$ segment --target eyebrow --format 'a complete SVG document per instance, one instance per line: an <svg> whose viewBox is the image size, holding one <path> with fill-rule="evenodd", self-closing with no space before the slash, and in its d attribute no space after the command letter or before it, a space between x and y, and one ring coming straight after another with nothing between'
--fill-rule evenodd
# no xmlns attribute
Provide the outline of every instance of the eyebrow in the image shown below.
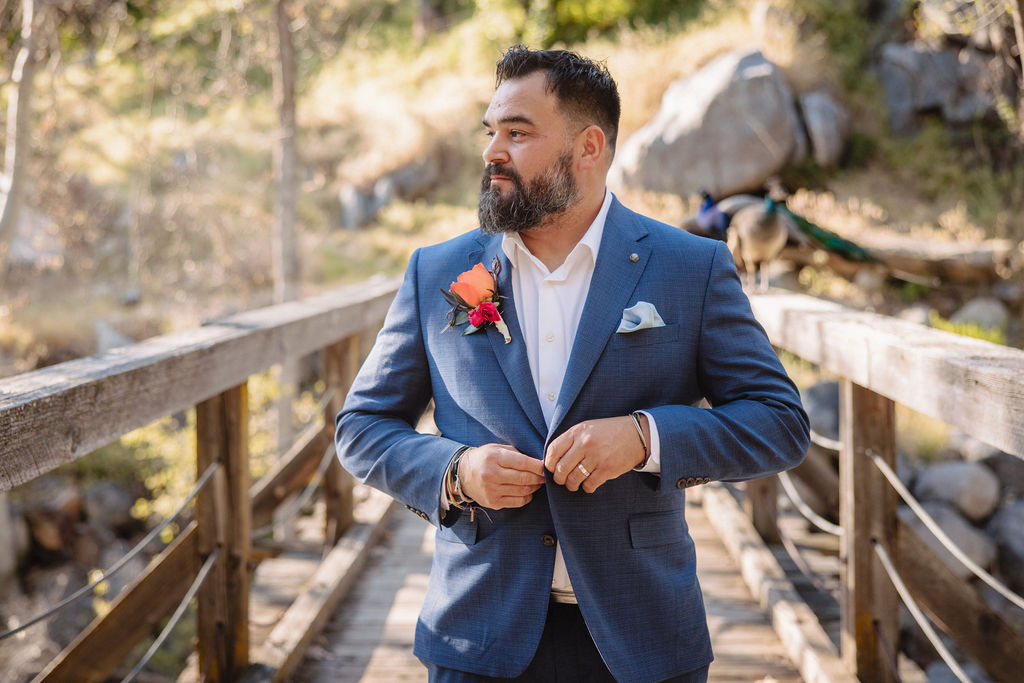
<svg viewBox="0 0 1024 683"><path fill-rule="evenodd" d="M509 115L498 119L497 124L503 124L518 123L530 125L535 125L535 123L529 118L523 115ZM484 118L482 121L483 126L489 128L494 127Z"/></svg>

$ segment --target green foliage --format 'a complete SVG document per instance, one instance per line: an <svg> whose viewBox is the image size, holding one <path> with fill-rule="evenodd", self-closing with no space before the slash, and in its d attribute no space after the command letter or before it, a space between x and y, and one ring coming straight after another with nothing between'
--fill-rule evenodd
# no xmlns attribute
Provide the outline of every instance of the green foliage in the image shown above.
<svg viewBox="0 0 1024 683"><path fill-rule="evenodd" d="M684 22L697 17L708 2L703 0L531 0L528 5L526 20L522 33L525 42L548 47L557 44L571 45L597 35L603 34L623 26L636 27L643 24L655 24L665 22ZM489 3L479 2L478 6L482 6Z"/></svg>
<svg viewBox="0 0 1024 683"><path fill-rule="evenodd" d="M990 342L1006 346L1007 341L1006 330L998 328L987 328L974 323L956 323L946 319L933 310L930 314L929 319L930 326L936 329Z"/></svg>
<svg viewBox="0 0 1024 683"><path fill-rule="evenodd" d="M844 88L852 88L865 76L863 67L873 33L871 24L863 10L863 3L858 0L794 0L794 6L825 34L833 57L839 65Z"/></svg>

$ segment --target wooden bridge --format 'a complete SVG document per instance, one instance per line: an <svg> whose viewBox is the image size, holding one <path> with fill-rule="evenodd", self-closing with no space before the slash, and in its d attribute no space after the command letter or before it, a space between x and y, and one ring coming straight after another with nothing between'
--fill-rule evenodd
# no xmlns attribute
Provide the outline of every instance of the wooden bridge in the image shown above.
<svg viewBox="0 0 1024 683"><path fill-rule="evenodd" d="M195 406L197 474L192 519L140 577L39 675L38 680L133 680L142 668L128 654L197 599L197 648L179 680L424 680L423 670L410 654L412 628L424 588L432 537L423 523L383 496L354 487L330 454L332 420L397 288L396 280L378 280L306 300L243 313L210 324L0 381L0 492L14 488L166 415ZM698 545L699 569L717 656L711 680L910 681L915 672L895 654L900 600L927 614L996 680L1016 680L1024 641L963 582L954 578L895 516L899 496L890 476L895 460L895 402L902 404L1024 458L1024 353L794 294L753 295L754 310L776 346L840 378L840 530L812 562L827 578L817 606L788 568L778 542L800 545L803 525L780 500L776 477L749 483L741 494L714 483L689 498L687 516ZM279 362L318 354L325 386L324 419L308 428L268 475L252 483L249 478L247 379ZM319 489L320 522L283 542L253 541L253 528L268 525L285 502L294 508L295 493Z"/></svg>

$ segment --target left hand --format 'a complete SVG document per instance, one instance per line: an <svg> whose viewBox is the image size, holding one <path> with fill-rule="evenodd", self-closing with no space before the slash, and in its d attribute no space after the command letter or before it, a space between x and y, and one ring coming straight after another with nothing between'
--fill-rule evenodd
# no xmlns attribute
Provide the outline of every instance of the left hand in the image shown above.
<svg viewBox="0 0 1024 683"><path fill-rule="evenodd" d="M618 477L640 464L644 458L644 450L631 417L623 416L585 421L575 425L552 441L547 448L544 463L546 469L552 472L554 481L573 491L582 490L591 494L605 482ZM579 467L580 463L590 473L587 477ZM642 422L646 423L646 417L641 417Z"/></svg>

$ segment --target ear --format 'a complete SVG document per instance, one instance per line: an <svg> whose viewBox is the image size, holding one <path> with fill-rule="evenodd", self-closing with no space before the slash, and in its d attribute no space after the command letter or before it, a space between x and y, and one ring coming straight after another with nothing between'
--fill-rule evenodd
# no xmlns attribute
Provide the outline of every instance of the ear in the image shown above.
<svg viewBox="0 0 1024 683"><path fill-rule="evenodd" d="M584 169L592 169L601 165L606 145L606 137L601 127L595 124L587 127L577 135L576 144L579 168Z"/></svg>

